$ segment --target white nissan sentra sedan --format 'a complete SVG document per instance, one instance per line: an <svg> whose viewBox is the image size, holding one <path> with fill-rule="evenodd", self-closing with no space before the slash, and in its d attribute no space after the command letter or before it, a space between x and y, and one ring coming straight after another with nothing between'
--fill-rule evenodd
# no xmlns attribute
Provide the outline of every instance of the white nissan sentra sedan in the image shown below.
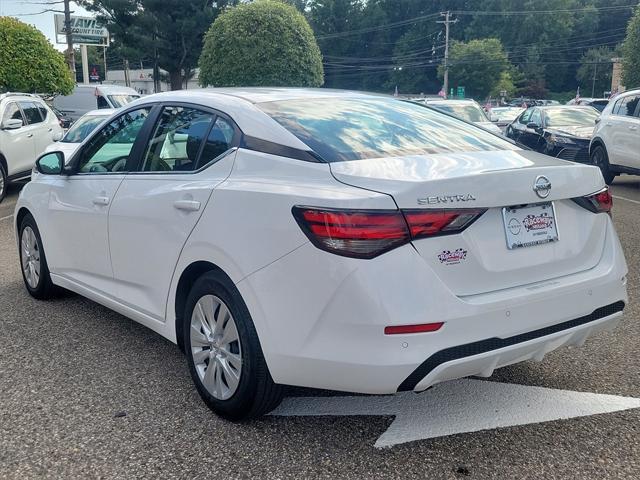
<svg viewBox="0 0 640 480"><path fill-rule="evenodd" d="M184 349L193 380L204 401L219 415L236 420L264 414L279 404L283 384L376 394L423 390L436 383L470 375L488 376L499 367L530 359L538 360L562 345L581 345L591 334L615 327L626 303L626 263L609 214L613 202L598 168L566 162L523 149L480 128L425 107L382 96L326 90L270 89L216 89L151 95L126 106L92 133L66 163L62 153L50 152L39 159L32 180L21 192L14 216L25 288L36 298L49 299L60 287L79 293L151 328Z"/></svg>

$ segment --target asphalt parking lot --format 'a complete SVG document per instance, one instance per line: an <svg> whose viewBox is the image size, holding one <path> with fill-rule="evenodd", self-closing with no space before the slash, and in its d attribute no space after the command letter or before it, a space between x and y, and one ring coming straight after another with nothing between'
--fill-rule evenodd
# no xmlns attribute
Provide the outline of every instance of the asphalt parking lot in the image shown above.
<svg viewBox="0 0 640 480"><path fill-rule="evenodd" d="M640 409L430 438L379 449L373 446L394 420L389 414L354 416L271 416L239 426L216 418L201 401L189 377L186 362L177 347L142 326L77 295L42 303L29 297L22 286L11 216L20 186L13 186L9 195L0 206L0 436L0 478L10 478L308 478L640 478ZM630 268L628 279L630 299L623 321L614 332L598 334L581 348L563 348L548 355L542 363L528 362L496 371L490 381L640 398L640 177L621 177L614 184L614 218ZM343 395L290 388L290 396Z"/></svg>

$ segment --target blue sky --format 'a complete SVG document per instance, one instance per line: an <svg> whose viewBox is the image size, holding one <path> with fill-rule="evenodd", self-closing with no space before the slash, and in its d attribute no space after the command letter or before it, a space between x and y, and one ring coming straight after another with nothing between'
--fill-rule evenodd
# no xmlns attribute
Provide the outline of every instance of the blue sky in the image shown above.
<svg viewBox="0 0 640 480"><path fill-rule="evenodd" d="M62 50L65 48L64 44L55 44L54 25L54 13L51 12L36 14L48 8L58 10L62 10L63 4L55 4L49 7L45 5L37 4L46 2L48 0L0 0L0 16L13 16L26 23L33 25L45 34L45 35L58 50ZM91 16L88 12L71 2L71 9L75 15L86 16Z"/></svg>

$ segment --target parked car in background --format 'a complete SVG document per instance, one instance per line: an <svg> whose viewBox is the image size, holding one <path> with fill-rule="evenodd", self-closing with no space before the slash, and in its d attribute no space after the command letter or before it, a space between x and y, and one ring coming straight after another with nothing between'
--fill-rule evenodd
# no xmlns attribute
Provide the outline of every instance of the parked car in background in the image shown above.
<svg viewBox="0 0 640 480"><path fill-rule="evenodd" d="M122 107L135 100L140 98L140 94L132 88L113 85L78 85L70 95L64 96L58 96L53 99L53 106L69 117L74 121L78 119L89 111L97 109L116 109Z"/></svg>
<svg viewBox="0 0 640 480"><path fill-rule="evenodd" d="M560 105L560 102L555 100L536 99L538 100L534 100L534 104L538 106L555 106Z"/></svg>
<svg viewBox="0 0 640 480"><path fill-rule="evenodd" d="M0 202L5 196L8 183L17 180L28 178L31 174L35 162L37 158L51 142L58 140L63 136L63 130L55 114L45 102L39 96L25 93L6 93L0 95Z"/></svg>
<svg viewBox="0 0 640 480"><path fill-rule="evenodd" d="M515 120L521 113L525 111L525 108L519 107L495 107L491 109L491 115L494 116L495 124L504 132L507 126Z"/></svg>
<svg viewBox="0 0 640 480"><path fill-rule="evenodd" d="M57 118L61 127L66 130L67 129L72 125L73 121L70 117L62 112L56 108L50 106L51 110L53 111Z"/></svg>
<svg viewBox="0 0 640 480"><path fill-rule="evenodd" d="M625 92L616 96L606 107L602 112L594 132L590 147L590 156L592 163L600 167L606 182L610 184L616 175L623 173L640 175L640 89Z"/></svg>
<svg viewBox="0 0 640 480"><path fill-rule="evenodd" d="M87 113L74 123L59 142L55 142L49 145L44 152L57 151L61 151L65 154L65 158L70 158L78 147L87 137L91 133L110 116L118 110L115 109L103 109L99 110L94 110Z"/></svg>
<svg viewBox="0 0 640 480"><path fill-rule="evenodd" d="M497 134L502 134L502 130L491 121L481 107L476 101L467 99L465 100L454 100L434 99L436 100L425 99L425 105L479 126Z"/></svg>
<svg viewBox="0 0 640 480"><path fill-rule="evenodd" d="M286 385L378 394L424 390L437 383L470 375L490 376L495 368L542 357L562 345L580 345L593 333L615 327L627 302L625 258L609 214L613 202L597 167L571 164L516 146L508 140L434 109L390 97L322 89L243 88L176 91L149 96L121 110L96 129L66 163L63 152L51 152L39 158L33 179L18 198L14 218L25 289L36 299L51 298L59 286L84 295L141 323L180 346L196 388L209 408L233 421L258 416L276 407ZM574 375L581 370L573 361L564 365ZM71 338L78 347L89 338Z"/></svg>
<svg viewBox="0 0 640 480"><path fill-rule="evenodd" d="M584 163L589 163L589 145L599 114L597 110L591 107L579 106L542 106L529 108L507 127L506 136L532 149L545 154L563 159Z"/></svg>
<svg viewBox="0 0 640 480"><path fill-rule="evenodd" d="M609 99L605 98L581 98L573 104L575 105L590 106L596 109L601 112L602 112L609 102Z"/></svg>

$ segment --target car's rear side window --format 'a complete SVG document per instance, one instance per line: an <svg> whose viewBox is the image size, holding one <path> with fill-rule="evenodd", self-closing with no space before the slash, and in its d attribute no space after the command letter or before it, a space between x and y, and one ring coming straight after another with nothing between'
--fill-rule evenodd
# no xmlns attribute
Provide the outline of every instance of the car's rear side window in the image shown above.
<svg viewBox="0 0 640 480"><path fill-rule="evenodd" d="M33 124L40 123L44 120L37 105L33 102L19 102L22 109L27 120L27 124Z"/></svg>
<svg viewBox="0 0 640 480"><path fill-rule="evenodd" d="M615 105L611 113L615 115L626 116L634 116L640 100L640 96L632 95L618 100Z"/></svg>
<svg viewBox="0 0 640 480"><path fill-rule="evenodd" d="M299 138L326 161L330 162L383 157L423 154L518 149L514 145L479 128L421 105L390 98L327 98L301 99L261 103L258 107Z"/></svg>

